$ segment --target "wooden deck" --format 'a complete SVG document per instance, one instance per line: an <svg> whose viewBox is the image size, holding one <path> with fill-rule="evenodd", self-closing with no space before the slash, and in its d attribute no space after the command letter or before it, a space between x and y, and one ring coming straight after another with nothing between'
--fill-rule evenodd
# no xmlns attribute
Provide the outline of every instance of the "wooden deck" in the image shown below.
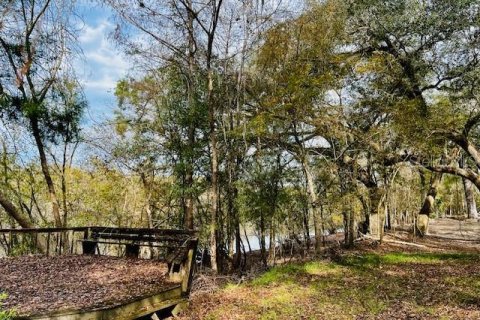
<svg viewBox="0 0 480 320"><path fill-rule="evenodd" d="M164 309L184 305L188 299L193 269L193 259L197 243L196 235L193 231L146 229L87 227L89 228L9 229L0 229L0 236L3 240L3 252L16 256L0 258L0 290L9 294L2 307L16 310L18 319L46 319L69 320L102 319L134 319L155 313ZM80 238L73 236L81 234Z"/></svg>

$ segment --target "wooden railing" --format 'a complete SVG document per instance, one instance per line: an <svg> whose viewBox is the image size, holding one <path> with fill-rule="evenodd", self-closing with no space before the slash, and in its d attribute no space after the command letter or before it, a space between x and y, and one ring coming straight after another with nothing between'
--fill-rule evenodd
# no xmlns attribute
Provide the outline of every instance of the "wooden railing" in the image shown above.
<svg viewBox="0 0 480 320"><path fill-rule="evenodd" d="M29 254L43 254L50 255L73 254L81 253L81 245L77 242L84 238L86 233L88 233L89 227L72 227L70 228L35 228L13 229L0 229L0 256L11 256Z"/></svg>

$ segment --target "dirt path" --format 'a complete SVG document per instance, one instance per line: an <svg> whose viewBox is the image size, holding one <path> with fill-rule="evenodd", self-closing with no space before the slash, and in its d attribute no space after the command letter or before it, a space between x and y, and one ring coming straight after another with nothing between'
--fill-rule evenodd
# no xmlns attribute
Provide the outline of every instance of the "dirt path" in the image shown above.
<svg viewBox="0 0 480 320"><path fill-rule="evenodd" d="M480 242L480 223L476 220L465 220L443 219L431 219L429 226L429 235L432 235L447 238L460 239L476 241Z"/></svg>

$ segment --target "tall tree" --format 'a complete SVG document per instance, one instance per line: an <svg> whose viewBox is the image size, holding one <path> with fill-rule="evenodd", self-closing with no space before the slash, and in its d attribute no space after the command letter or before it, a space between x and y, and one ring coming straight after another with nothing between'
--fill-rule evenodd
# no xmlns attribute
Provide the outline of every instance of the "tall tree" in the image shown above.
<svg viewBox="0 0 480 320"><path fill-rule="evenodd" d="M229 109L222 104L235 95L222 91L221 81L233 76L235 68L224 67L238 63L244 69L247 52L256 39L255 33L262 28L266 21L272 20L271 8L277 8L277 1L267 5L262 1L255 0L240 2L217 0L194 1L186 0L171 0L165 3L154 1L137 1L133 7L130 1L120 0L105 0L120 16L120 26L117 33L117 39L125 45L126 51L134 57L139 66L144 66L148 71L154 62L158 67L173 66L178 67L187 79L184 83L187 102L193 111L193 104L201 103L207 107L209 120L209 150L210 171L204 174L210 186L210 249L212 257L212 267L216 270L216 255L219 248L218 239L221 226L218 225L221 197L220 191L221 143L220 139L223 111ZM185 225L188 229L193 227L193 195L186 194ZM186 165L186 182L194 185L194 157ZM196 128L191 126L187 138L191 146L199 136ZM128 32L122 33L121 23L134 27L134 37L128 37ZM240 89L244 77L239 75L236 89ZM200 90L203 94L195 96ZM222 71L229 74L222 76ZM146 41L136 41L140 38ZM242 101L238 97L235 101Z"/></svg>
<svg viewBox="0 0 480 320"><path fill-rule="evenodd" d="M199 181L194 181L194 177L199 175L193 168L204 169L207 126L208 122L206 108L199 98L201 94L198 87L192 88L192 98L185 96L185 88L190 85L184 75L182 69L175 66L169 66L150 71L143 79L128 79L120 81L117 85L116 94L119 104L119 108L116 118L116 131L119 135L119 139L114 148L112 155L122 166L135 173L140 177L150 201L147 207L153 217L158 211L155 204L156 200L153 192L157 184L171 175L175 178L174 183L178 192L178 220L170 221L170 225L178 227L182 225L189 228L194 219L191 212L201 189ZM182 223L178 224L179 219Z"/></svg>
<svg viewBox="0 0 480 320"><path fill-rule="evenodd" d="M2 116L27 128L36 146L43 175L49 194L55 226L63 226L59 199L53 179L47 150L49 143L56 143L59 136L64 136L67 141L73 139L79 129L79 122L85 103L81 94L73 94L74 100L66 100L67 94L65 84L71 81L71 68L68 58L74 50L73 31L69 22L74 4L69 1L57 1L44 0L40 1L10 1L5 6L8 12L2 20L0 31L0 65L4 71L0 77L1 110ZM78 86L74 86L74 90L78 90Z"/></svg>
<svg viewBox="0 0 480 320"><path fill-rule="evenodd" d="M386 1L366 0L349 2L349 14L348 25L352 34L351 52L359 57L356 71L364 73L364 78L360 83L364 93L368 93L365 103L383 105L383 114L394 130L398 143L418 155L424 160L416 162L435 172L455 174L471 180L475 185L480 186L478 176L473 170L460 168L440 162L445 148L462 148L470 158L479 165L476 145L469 140L475 136L479 119L477 108L478 104L477 91L478 76L479 10L477 1ZM429 161L437 158L437 162ZM427 205L431 199L427 198Z"/></svg>
<svg viewBox="0 0 480 320"><path fill-rule="evenodd" d="M258 105L258 114L251 120L256 127L260 124L266 127L255 130L264 136L263 140L267 143L281 145L283 149L292 154L304 172L309 198L309 203L314 221L316 237L315 248L319 250L321 235L320 226L321 222L319 190L314 161L316 155L325 155L331 151L328 138L338 138L336 129L340 126L341 113L328 100L326 94L328 90L335 90L341 78L342 70L335 62L335 49L343 37L343 11L340 3L329 1L321 5L314 5L309 13L274 26L265 34L265 41L259 52L256 63L258 81L251 91L254 103Z"/></svg>

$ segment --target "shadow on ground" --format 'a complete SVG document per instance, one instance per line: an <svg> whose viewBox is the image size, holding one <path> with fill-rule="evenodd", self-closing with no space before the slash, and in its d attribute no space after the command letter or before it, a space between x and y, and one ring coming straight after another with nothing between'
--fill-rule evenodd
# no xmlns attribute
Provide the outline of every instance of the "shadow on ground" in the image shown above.
<svg viewBox="0 0 480 320"><path fill-rule="evenodd" d="M389 253L383 254L365 253L344 255L335 261L316 261L299 264L290 264L273 268L249 283L238 285L229 285L219 292L210 295L195 297L190 312L184 319L422 319L480 319L480 255L457 253Z"/></svg>

